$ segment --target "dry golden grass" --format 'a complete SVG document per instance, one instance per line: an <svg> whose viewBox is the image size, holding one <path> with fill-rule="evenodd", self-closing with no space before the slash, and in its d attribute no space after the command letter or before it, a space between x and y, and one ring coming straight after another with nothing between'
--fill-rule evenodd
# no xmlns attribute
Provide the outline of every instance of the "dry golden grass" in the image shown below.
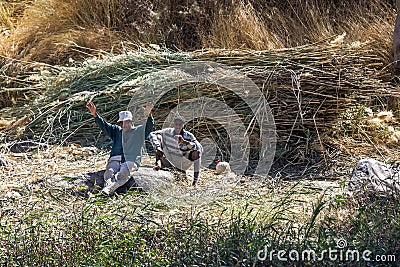
<svg viewBox="0 0 400 267"><path fill-rule="evenodd" d="M6 48L3 47L3 55L14 58L18 58L31 61L41 61L58 64L67 62L73 54L75 59L86 57L88 53L92 53L91 49L111 51L119 48L121 39L115 30L113 33L111 25L106 21L111 21L107 15L110 10L105 10L103 17L98 9L90 8L89 1L61 1L53 0L49 1L37 0L24 12L24 16L19 21L18 26L12 31L12 35L4 40ZM89 12L83 12L85 8ZM101 24L106 22L106 26Z"/></svg>
<svg viewBox="0 0 400 267"><path fill-rule="evenodd" d="M131 0L84 0L74 1L48 0L50 1L7 1L0 4L0 26L2 30L0 37L0 54L19 59L44 61L50 63L65 63L71 57L75 59L80 58L91 51L85 48L108 51L122 51L121 42L141 45L153 43L172 49L187 50L213 48L267 50L285 47L292 47L322 41L346 32L344 41L350 43L358 41L362 42L369 41L374 43L376 53L389 63L391 59L391 44L394 22L396 13L392 2L388 0L356 1L347 0L338 2L333 0L319 1L315 0L297 1L251 1L238 0L197 3L197 1L168 1L164 2ZM64 45L72 43L79 45L73 47Z"/></svg>
<svg viewBox="0 0 400 267"><path fill-rule="evenodd" d="M131 266L145 261L152 265L167 265L171 263L234 266L256 262L253 255L266 244L280 244L282 249L312 247L321 251L344 237L351 244L380 253L398 252L398 200L384 199L371 203L349 202L339 195L342 191L338 183L349 178L349 173L359 159L372 156L385 162L397 161L399 157L400 127L390 112L378 113L383 110L393 110L396 117L400 103L397 97L392 103L380 103L378 110L363 113L359 110L346 114L336 124L328 124L324 119L336 117L339 107L347 110L349 102L340 102L337 89L356 93L341 94L340 98L381 94L396 87L391 76L391 42L395 13L389 0L351 0L225 1L168 0L163 2L144 0L59 0L9 1L0 2L0 70L10 82L0 80L0 86L7 85L9 89L28 89L50 97L40 98L28 107L19 104L3 110L0 128L2 135L7 128L12 138L29 138L23 130L31 115L37 121L30 130L38 133L55 131L42 139L60 138L59 146L49 146L24 153L9 153L9 143L0 147L9 165L0 168L0 192L3 196L1 244L0 262L9 265L98 265L111 266L118 259L140 259L135 263L127 261L118 264ZM305 117L308 126L302 122L292 136L297 119L299 101L293 97L293 77L287 70L271 83L278 96L276 102L277 124L283 126L278 133L286 143L279 156L299 167L280 171L270 179L260 180L247 177L229 183L208 171L203 171L197 189L179 185L164 194L143 194L136 192L110 198L83 193L85 187L66 190L46 183L50 179L71 178L78 174L102 169L108 156L106 151L72 145L62 146L69 137L58 125L68 125L73 133L79 129L92 136L93 127L79 115L88 113L71 112L84 108L82 91L105 88L122 77L138 75L163 64L180 61L183 57L152 57L152 51L142 57L152 64L147 66L133 57L130 66L121 60L113 65L105 60L99 65L95 77L80 69L78 63L69 69L69 79L75 77L79 82L69 88L73 97L67 102L67 95L60 92L66 84L49 93L46 83L34 88L34 84L53 66L28 64L9 59L2 59L1 55L24 60L62 64L103 50L121 52L121 43L158 44L174 49L220 48L266 50L318 42L328 42L345 32L330 45L316 45L273 52L241 52L229 50L213 53L211 49L196 57L248 68L247 74L264 87L269 72L281 59L292 64L281 66L301 77L303 102L315 117ZM119 102L110 100L109 94L115 91L105 89L96 96L96 103L105 102L110 111L121 107ZM318 113L331 100L325 96L336 96L335 105L326 108L336 112ZM0 103L14 101L12 91L4 90ZM296 185L281 180L281 174L287 179L309 177L310 181L301 179ZM15 90L21 97L29 98L31 93ZM310 135L315 127L319 126L318 138ZM29 3L23 8L13 9L16 4ZM170 250L184 243L185 250ZM355 44L351 47L336 45L342 42ZM398 93L387 93L381 102ZM330 132L323 132L321 126L328 127ZM375 113L374 125L368 124ZM33 105L38 105L36 113L32 112ZM54 67L55 72L67 68ZM191 257L199 254L197 262ZM61 124L65 117L69 123Z"/></svg>
<svg viewBox="0 0 400 267"><path fill-rule="evenodd" d="M0 2L0 25L5 28L13 28L12 17L12 10L11 6L4 2Z"/></svg>
<svg viewBox="0 0 400 267"><path fill-rule="evenodd" d="M233 9L231 13L227 14L220 11L212 25L209 36L202 36L202 42L205 47L215 47L231 49L238 49L267 50L279 48L282 48L284 45L275 34L275 33L268 28L263 20L256 12L251 4L244 4L243 2L239 2L237 6Z"/></svg>
<svg viewBox="0 0 400 267"><path fill-rule="evenodd" d="M9 29L13 29L16 25L18 21L19 18L21 18L23 12L29 5L32 1L20 0L4 0L0 2L0 30L3 28Z"/></svg>

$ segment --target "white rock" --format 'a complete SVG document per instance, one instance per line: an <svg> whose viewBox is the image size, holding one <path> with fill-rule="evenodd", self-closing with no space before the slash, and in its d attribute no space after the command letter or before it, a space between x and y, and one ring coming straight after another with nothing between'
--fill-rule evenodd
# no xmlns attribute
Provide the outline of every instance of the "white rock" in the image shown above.
<svg viewBox="0 0 400 267"><path fill-rule="evenodd" d="M227 173L231 172L231 170L230 166L228 162L219 162L216 166L216 173L218 174Z"/></svg>
<svg viewBox="0 0 400 267"><path fill-rule="evenodd" d="M164 188L169 188L175 179L175 176L170 172L162 170L156 171L152 168L146 167L140 167L138 170L132 173L133 178L138 186L144 191L159 190L166 189Z"/></svg>

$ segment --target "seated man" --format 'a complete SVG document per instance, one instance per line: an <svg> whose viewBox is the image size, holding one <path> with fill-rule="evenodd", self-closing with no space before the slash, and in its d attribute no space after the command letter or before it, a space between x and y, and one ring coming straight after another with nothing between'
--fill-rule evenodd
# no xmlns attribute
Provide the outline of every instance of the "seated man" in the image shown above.
<svg viewBox="0 0 400 267"><path fill-rule="evenodd" d="M203 148L199 142L196 139L193 134L185 130L184 131L185 119L181 116L177 116L174 120L174 128L167 128L150 133L150 140L154 147L156 158L156 164L155 169L158 170L164 167L170 167L169 165L185 171L194 163L194 175L193 186L195 186L198 180L201 163L201 153L203 152Z"/></svg>
<svg viewBox="0 0 400 267"><path fill-rule="evenodd" d="M88 102L87 107L92 115L95 117L95 121L104 134L111 138L113 142L109 160L108 161L104 175L105 186L102 191L108 195L114 192L119 187L125 184L129 179L132 171L137 170L141 163L142 147L145 139L149 134L152 129L154 124L154 120L151 114L152 108L151 104L147 103L144 110L148 117L145 125L134 127L132 123L132 115L130 111L121 111L119 114L119 126L108 123L97 113L97 109L93 102Z"/></svg>

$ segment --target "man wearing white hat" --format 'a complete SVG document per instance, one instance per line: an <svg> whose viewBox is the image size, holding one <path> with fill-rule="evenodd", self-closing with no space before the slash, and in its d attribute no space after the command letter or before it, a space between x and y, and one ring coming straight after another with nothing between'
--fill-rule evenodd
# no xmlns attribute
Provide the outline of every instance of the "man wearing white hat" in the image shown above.
<svg viewBox="0 0 400 267"><path fill-rule="evenodd" d="M144 141L151 131L154 125L154 120L151 114L153 106L148 102L144 108L144 111L148 117L146 123L135 128L132 123L132 113L129 111L121 111L119 114L118 125L114 125L107 122L97 113L97 109L93 102L88 102L87 107L92 115L95 117L95 122L103 132L106 135L112 139L113 143L112 147L104 176L105 185L102 191L107 194L111 194L119 187L125 184L129 179L132 171L137 170L140 165L141 159L141 152Z"/></svg>

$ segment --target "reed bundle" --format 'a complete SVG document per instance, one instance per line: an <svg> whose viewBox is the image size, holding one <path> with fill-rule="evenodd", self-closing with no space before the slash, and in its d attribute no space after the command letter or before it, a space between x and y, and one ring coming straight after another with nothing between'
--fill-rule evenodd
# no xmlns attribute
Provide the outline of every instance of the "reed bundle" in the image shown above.
<svg viewBox="0 0 400 267"><path fill-rule="evenodd" d="M16 116L29 113L30 121L24 132L24 138L62 144L67 141L84 143L92 143L98 140L99 132L85 106L86 101L91 100L98 105L100 113L111 122L115 121L118 112L126 108L130 100L134 96L137 84L131 81L138 81L146 74L188 61L212 61L227 65L240 71L256 83L265 96L272 110L277 130L278 146L286 152L301 144L303 150L307 151L310 142L322 133L330 132L345 111L362 104L369 105L378 99L383 100L400 96L396 85L391 79L390 66L385 66L382 59L366 44L356 44L345 46L330 43L271 51L246 51L218 50L198 51L190 53L174 53L147 51L107 57L102 60L88 60L79 66L58 68L57 74L42 83L42 96L37 98L26 111L7 109ZM169 103L178 103L177 95L164 99L166 103L160 103L155 112L158 125L162 125ZM216 93L214 87L202 87L202 94L211 96ZM227 102L239 101L226 90L224 98ZM232 103L239 108L242 103ZM199 125L195 129L206 128ZM7 140L13 136L6 135Z"/></svg>

